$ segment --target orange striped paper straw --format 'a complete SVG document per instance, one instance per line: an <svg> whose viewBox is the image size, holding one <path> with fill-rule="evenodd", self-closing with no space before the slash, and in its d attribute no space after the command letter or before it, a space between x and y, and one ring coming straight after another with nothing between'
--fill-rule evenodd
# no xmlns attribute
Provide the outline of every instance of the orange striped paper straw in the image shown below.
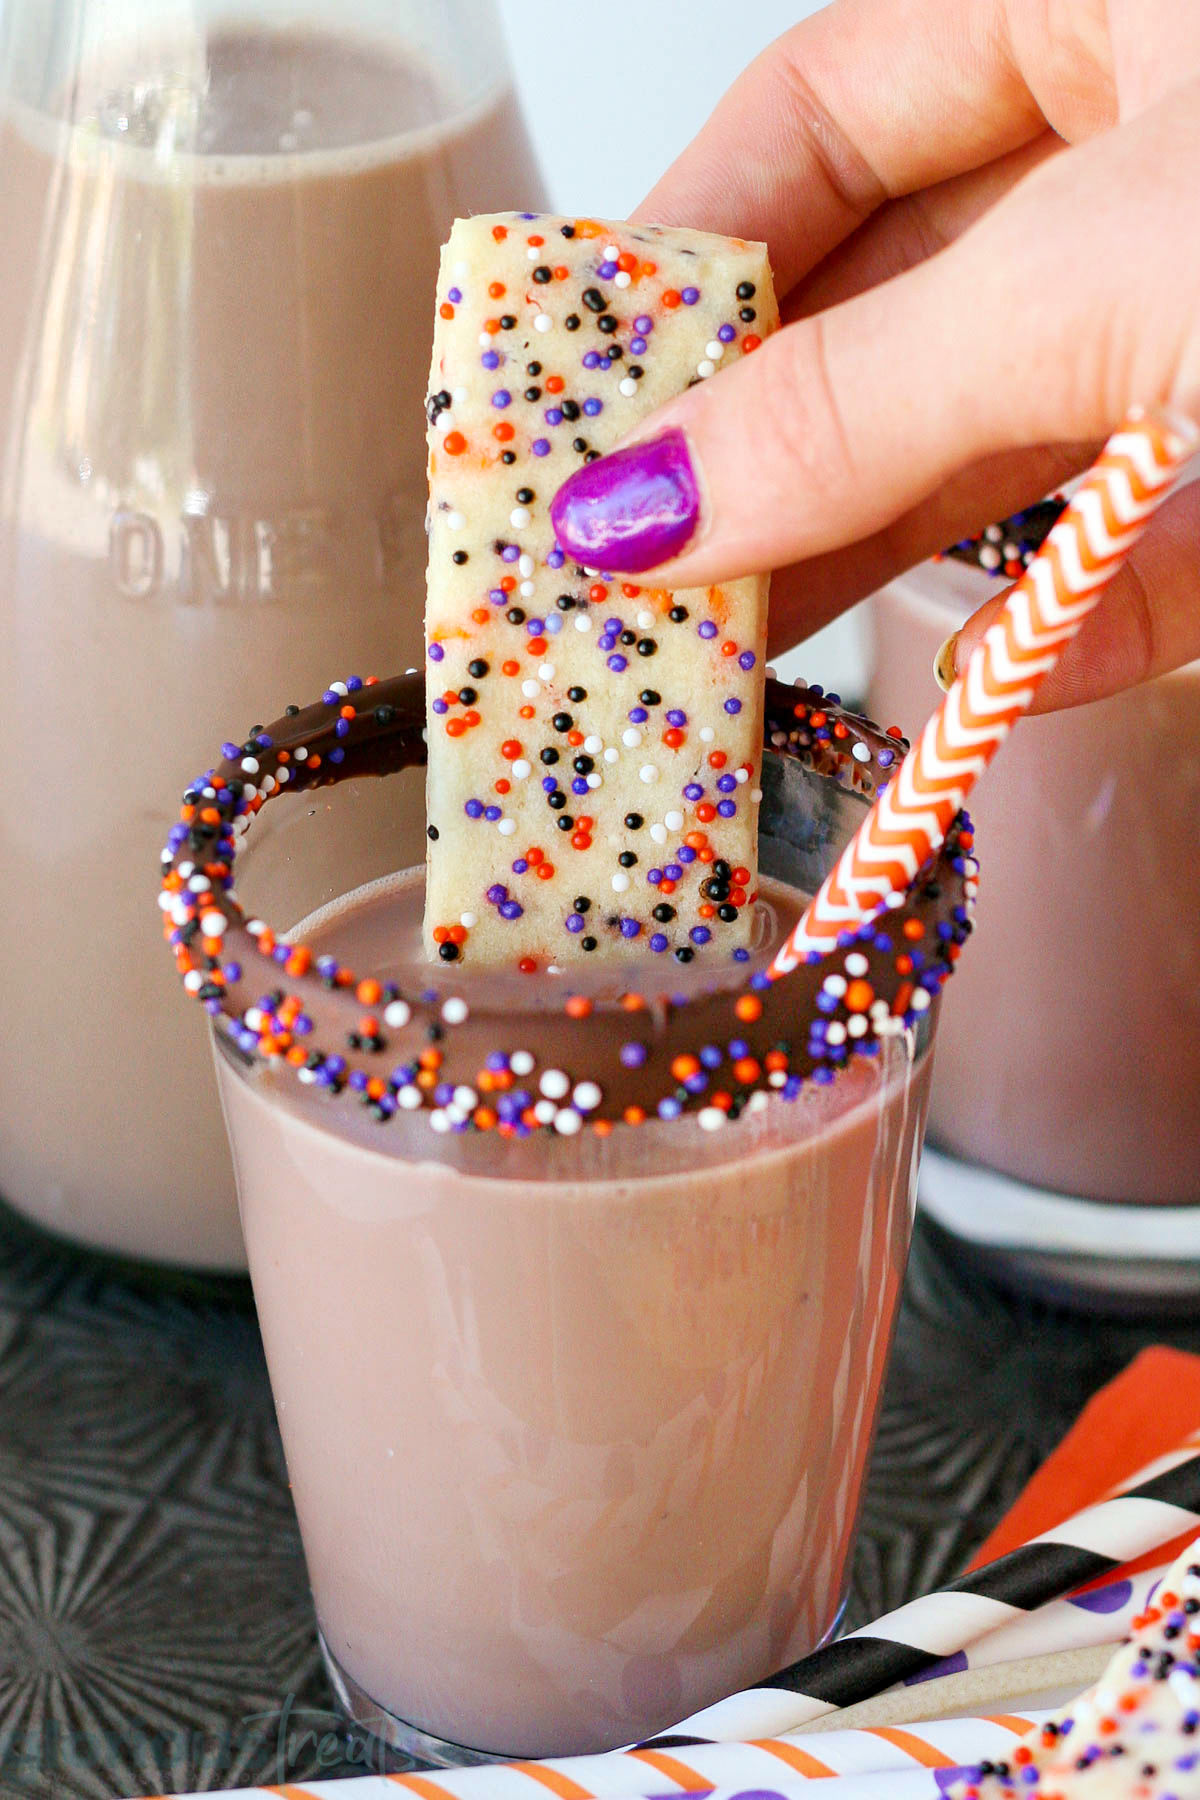
<svg viewBox="0 0 1200 1800"><path fill-rule="evenodd" d="M1006 597L1006 603L911 750L774 959L769 973L773 979L789 972L810 953L830 951L841 932L855 930L893 896L903 893L940 844L973 786L1097 602L1170 489L1183 463L1200 447L1200 429L1188 418L1166 409L1131 410L1073 496L1037 556Z"/></svg>

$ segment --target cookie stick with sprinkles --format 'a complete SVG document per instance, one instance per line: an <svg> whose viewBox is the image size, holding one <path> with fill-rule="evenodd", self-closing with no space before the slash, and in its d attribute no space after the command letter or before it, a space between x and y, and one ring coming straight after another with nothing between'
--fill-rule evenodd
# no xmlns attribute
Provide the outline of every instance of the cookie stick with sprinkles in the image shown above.
<svg viewBox="0 0 1200 1800"><path fill-rule="evenodd" d="M689 962L697 955L746 955L755 883L768 579L760 576L679 594L577 565L557 546L549 506L565 476L613 447L662 403L752 351L778 322L765 246L688 231L520 213L458 220L442 256L430 389L430 555L427 608L429 869L426 926L428 952L444 960L535 968L610 953Z"/></svg>

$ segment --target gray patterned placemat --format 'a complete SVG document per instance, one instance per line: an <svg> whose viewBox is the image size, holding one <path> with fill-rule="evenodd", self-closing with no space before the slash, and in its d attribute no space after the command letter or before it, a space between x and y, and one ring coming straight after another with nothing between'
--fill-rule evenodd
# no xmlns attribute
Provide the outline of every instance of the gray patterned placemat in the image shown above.
<svg viewBox="0 0 1200 1800"><path fill-rule="evenodd" d="M236 1283L216 1292L149 1285L39 1239L0 1219L0 1800L114 1800L114 1796L210 1789L364 1772L357 1746L342 1734L318 1660L311 1602L248 1288ZM1014 1298L959 1269L936 1228L919 1226L863 1516L848 1623L857 1624L930 1587L963 1563L1094 1391L1148 1341L1200 1347L1200 1327L1090 1320Z"/></svg>

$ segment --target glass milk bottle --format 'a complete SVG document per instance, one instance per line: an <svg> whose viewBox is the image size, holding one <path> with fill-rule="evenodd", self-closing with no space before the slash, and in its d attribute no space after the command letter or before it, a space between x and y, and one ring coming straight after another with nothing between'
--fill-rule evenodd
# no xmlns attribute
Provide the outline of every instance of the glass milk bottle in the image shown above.
<svg viewBox="0 0 1200 1800"><path fill-rule="evenodd" d="M113 844L138 844L151 871L170 823L166 802L257 717L352 673L388 673L419 655L424 577L424 395L438 247L456 213L539 204L541 193L489 0L57 0L0 2L0 770L0 1196L31 1220L84 1242L137 1258L215 1269L243 1266L232 1179L207 1048L173 1002L173 981L140 880L130 883ZM101 772L114 802L98 820L83 802ZM420 856L423 821L413 813L411 859Z"/></svg>

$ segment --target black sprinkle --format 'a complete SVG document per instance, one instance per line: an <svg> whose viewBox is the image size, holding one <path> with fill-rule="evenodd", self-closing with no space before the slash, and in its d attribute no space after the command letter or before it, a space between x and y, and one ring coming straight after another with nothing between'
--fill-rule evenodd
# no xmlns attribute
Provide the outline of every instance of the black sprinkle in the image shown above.
<svg viewBox="0 0 1200 1800"><path fill-rule="evenodd" d="M746 306L739 309L739 318L742 322L749 323L753 322L756 318L756 310L752 307Z"/></svg>
<svg viewBox="0 0 1200 1800"><path fill-rule="evenodd" d="M569 331L575 331L579 329L581 321L578 315L574 314L569 314L564 321L565 328Z"/></svg>
<svg viewBox="0 0 1200 1800"><path fill-rule="evenodd" d="M567 697L574 703L579 703L587 699L587 690L580 686L573 686L567 690Z"/></svg>
<svg viewBox="0 0 1200 1800"><path fill-rule="evenodd" d="M649 638L643 638L638 641L636 646L638 654L644 657L648 657L655 654L658 646L656 640Z"/></svg>
<svg viewBox="0 0 1200 1800"><path fill-rule="evenodd" d="M585 306L591 311L599 314L605 312L608 303L602 292L597 287L591 287L583 291L582 299Z"/></svg>
<svg viewBox="0 0 1200 1800"><path fill-rule="evenodd" d="M563 732L570 730L573 724L572 716L562 711L554 715L551 722L554 729Z"/></svg>
<svg viewBox="0 0 1200 1800"><path fill-rule="evenodd" d="M597 321L597 327L600 332L607 335L614 333L618 328L618 321L612 314L604 314Z"/></svg>
<svg viewBox="0 0 1200 1800"><path fill-rule="evenodd" d="M471 661L468 665L468 673L475 679L483 679L489 672L489 665L486 660L479 658Z"/></svg>
<svg viewBox="0 0 1200 1800"><path fill-rule="evenodd" d="M519 503L523 505L529 505L535 500L535 491L527 487L521 487L516 492L516 498Z"/></svg>
<svg viewBox="0 0 1200 1800"><path fill-rule="evenodd" d="M573 909L580 914L586 914L590 909L592 903L590 897L581 895L576 897L573 903Z"/></svg>
<svg viewBox="0 0 1200 1800"><path fill-rule="evenodd" d="M624 868L629 868L635 866L639 860L635 852L627 850L620 853L618 857L619 864Z"/></svg>
<svg viewBox="0 0 1200 1800"><path fill-rule="evenodd" d="M689 615L688 609L681 605L676 605L671 608L668 616L671 621L675 623L683 623L688 619Z"/></svg>
<svg viewBox="0 0 1200 1800"><path fill-rule="evenodd" d="M453 942L447 941L438 945L438 954L441 959L450 962L457 960L459 953L459 946Z"/></svg>
<svg viewBox="0 0 1200 1800"><path fill-rule="evenodd" d="M750 300L755 296L756 290L754 283L747 281L740 282L736 289L736 297L740 300Z"/></svg>
<svg viewBox="0 0 1200 1800"><path fill-rule="evenodd" d="M431 824L427 826L427 836L430 841L438 841L440 834L438 828Z"/></svg>
<svg viewBox="0 0 1200 1800"><path fill-rule="evenodd" d="M508 609L506 613L506 617L507 621L515 625L519 625L525 622L526 616L525 612L522 608L514 606Z"/></svg>
<svg viewBox="0 0 1200 1800"><path fill-rule="evenodd" d="M540 759L544 764L553 765L559 761L559 753L557 749L552 746L546 746L540 753Z"/></svg>
<svg viewBox="0 0 1200 1800"><path fill-rule="evenodd" d="M501 459L504 464L511 467L517 461L516 454L510 450L502 451Z"/></svg>
<svg viewBox="0 0 1200 1800"><path fill-rule="evenodd" d="M668 923L676 917L676 910L664 901L654 907L652 915L657 922Z"/></svg>
<svg viewBox="0 0 1200 1800"><path fill-rule="evenodd" d="M589 935L581 938L581 949L586 952L590 952L595 950L597 946L597 941L595 937Z"/></svg>
<svg viewBox="0 0 1200 1800"><path fill-rule="evenodd" d="M452 557L453 563L458 566L462 566L466 564L469 559L469 554L465 551L460 549L453 552Z"/></svg>
<svg viewBox="0 0 1200 1800"><path fill-rule="evenodd" d="M541 390L538 386L534 385L526 389L524 393L525 400L531 402L535 402L539 400L541 396Z"/></svg>
<svg viewBox="0 0 1200 1800"><path fill-rule="evenodd" d="M518 322L516 317L510 314L506 314L501 316L499 323L503 330L510 330L516 327Z"/></svg>
<svg viewBox="0 0 1200 1800"><path fill-rule="evenodd" d="M547 265L540 265L533 270L533 278L536 283L545 284L551 281L552 277L552 271Z"/></svg>
<svg viewBox="0 0 1200 1800"><path fill-rule="evenodd" d="M627 830L635 831L641 829L644 824L644 816L635 812L631 812L624 816L624 824Z"/></svg>

